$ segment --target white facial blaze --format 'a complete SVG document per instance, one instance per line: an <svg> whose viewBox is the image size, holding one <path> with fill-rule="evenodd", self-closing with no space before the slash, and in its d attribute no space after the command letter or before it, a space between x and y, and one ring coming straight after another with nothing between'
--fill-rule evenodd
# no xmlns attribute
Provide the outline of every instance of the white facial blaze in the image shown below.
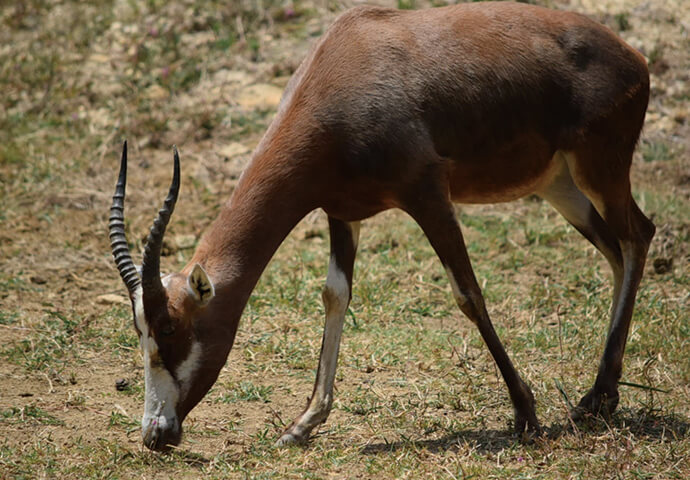
<svg viewBox="0 0 690 480"><path fill-rule="evenodd" d="M142 427L145 432L152 428L164 430L175 426L177 422L176 406L180 398L188 393L194 375L199 365L202 351L200 343L196 342L192 343L189 354L186 359L181 362L175 371L176 381L171 374L163 365L155 364L151 361L158 355L158 346L154 338L151 334L145 318L141 289L137 293L135 307L135 322L141 333L140 345L144 356L145 384L145 402Z"/></svg>
<svg viewBox="0 0 690 480"><path fill-rule="evenodd" d="M144 431L153 428L164 430L171 427L177 422L175 409L180 394L179 389L171 375L163 366L153 365L151 361L158 353L158 347L155 340L151 335L145 318L141 290L137 292L135 311L135 322L141 333L140 344L144 358L145 384L145 403L142 421L142 427Z"/></svg>
<svg viewBox="0 0 690 480"><path fill-rule="evenodd" d="M201 356L201 346L199 342L194 342L191 347L188 357L177 367L175 372L177 380L181 386L181 393L183 396L187 394L191 385L191 382L199 364Z"/></svg>

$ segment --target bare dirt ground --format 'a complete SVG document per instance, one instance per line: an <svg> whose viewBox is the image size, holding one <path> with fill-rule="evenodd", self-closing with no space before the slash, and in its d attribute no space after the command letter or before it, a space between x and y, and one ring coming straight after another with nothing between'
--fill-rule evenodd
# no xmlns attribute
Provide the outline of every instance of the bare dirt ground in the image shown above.
<svg viewBox="0 0 690 480"><path fill-rule="evenodd" d="M343 345L335 409L322 431L307 449L276 450L271 446L283 425L299 412L311 390L321 331L320 291L327 262L327 227L318 211L300 223L273 260L246 310L235 346L217 384L186 422L187 433L181 451L167 456L143 452L137 422L143 408L143 369L124 289L112 263L105 225L123 138L129 139L131 162L126 214L130 242L137 253L170 179L172 143L179 146L184 169L182 193L167 240L163 269L179 269L231 190L273 114L285 84L311 44L343 9L365 1L170 2L116 1L32 1L0 5L0 460L0 478L222 477L403 478L686 478L690 473L689 257L690 253L690 2L679 0L582 0L537 2L551 7L581 12L606 24L647 57L652 75L652 96L632 178L639 204L658 224L626 358L628 387L620 414L610 426L568 432L564 405L552 379L560 379L574 403L591 382L603 340L610 274L596 252L544 205L527 200L501 206L467 207L462 215L471 252L500 332L537 394L550 437L531 446L522 446L507 434L511 415L508 396L480 339L454 307L440 267L419 231L401 215L391 212L366 222L349 334ZM453 2L383 1L365 3L421 8ZM585 324L560 325L562 316L582 317ZM123 392L115 389L119 379L128 382Z"/></svg>

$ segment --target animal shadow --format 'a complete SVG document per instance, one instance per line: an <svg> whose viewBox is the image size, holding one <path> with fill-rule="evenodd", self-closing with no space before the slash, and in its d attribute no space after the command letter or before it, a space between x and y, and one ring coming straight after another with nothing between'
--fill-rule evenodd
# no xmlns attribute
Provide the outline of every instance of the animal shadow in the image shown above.
<svg viewBox="0 0 690 480"><path fill-rule="evenodd" d="M690 436L690 426L689 419L675 413L665 414L653 411L622 408L608 421L598 417L590 417L576 423L569 420L554 423L543 429L542 436L531 442L538 448L541 443L556 440L563 436L576 434L583 435L602 433L614 429L625 432L636 438L662 442L676 441L682 438ZM449 451L457 451L468 444L477 453L497 453L519 443L520 439L509 430L485 429L478 430L468 429L454 432L437 439L406 440L365 445L360 452L365 455L374 455L391 452L410 447L424 449L434 453Z"/></svg>

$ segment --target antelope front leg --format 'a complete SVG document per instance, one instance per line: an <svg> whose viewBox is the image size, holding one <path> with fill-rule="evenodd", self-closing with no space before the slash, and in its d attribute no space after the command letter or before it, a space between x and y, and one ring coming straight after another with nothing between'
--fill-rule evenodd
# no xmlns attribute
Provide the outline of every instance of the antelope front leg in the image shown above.
<svg viewBox="0 0 690 480"><path fill-rule="evenodd" d="M322 294L325 307L326 318L318 369L313 392L306 409L287 428L276 443L282 445L305 443L314 427L325 421L330 412L333 399L333 388L340 342L344 320L351 296L352 275L357 243L359 236L359 222L348 223L329 217L329 225L331 244L331 254L326 284Z"/></svg>

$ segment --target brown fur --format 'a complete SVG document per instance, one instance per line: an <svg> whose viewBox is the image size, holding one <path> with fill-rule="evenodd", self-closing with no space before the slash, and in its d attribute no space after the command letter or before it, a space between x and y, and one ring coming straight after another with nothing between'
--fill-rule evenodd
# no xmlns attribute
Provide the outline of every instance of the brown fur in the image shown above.
<svg viewBox="0 0 690 480"><path fill-rule="evenodd" d="M576 225L600 248L608 249L608 259L623 272L625 245L619 241L643 238L630 249L638 264L629 276L634 287L653 228L633 203L628 178L632 152L641 130L649 94L649 78L644 59L606 28L583 16L526 5L500 2L468 4L413 12L360 6L342 15L312 50L289 83L277 115L257 149L234 194L205 235L189 265L168 286L168 311L151 325L155 333L160 328L157 322L175 322L175 334L166 339L156 336L165 365L171 370L184 359L192 337L203 343L203 367L188 397L177 407L181 420L214 383L230 349L244 305L269 259L295 224L309 211L321 207L332 218L348 222L366 218L393 206L409 212L423 227L445 265L452 270L468 302L460 307L479 327L507 381L517 413L516 422L537 428L532 395L514 370L490 324L466 254L462 255L462 238L447 205L456 202L502 202L544 190L568 168L577 188L593 201L592 225ZM196 262L202 265L215 285L216 296L207 307L198 308L190 300L184 281ZM566 167L552 160L556 151L574 152L576 162ZM605 393L612 397L610 380L603 381ZM619 371L601 374L609 377L619 375ZM629 308L629 295L622 302Z"/></svg>

